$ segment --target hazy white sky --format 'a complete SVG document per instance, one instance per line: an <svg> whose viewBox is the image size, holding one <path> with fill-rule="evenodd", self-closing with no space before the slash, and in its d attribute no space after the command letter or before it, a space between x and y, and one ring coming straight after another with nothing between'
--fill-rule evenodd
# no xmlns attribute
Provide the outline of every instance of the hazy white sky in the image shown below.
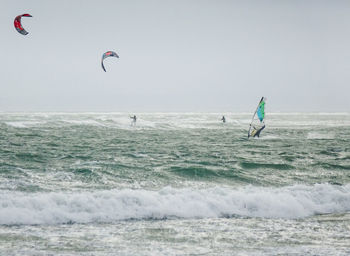
<svg viewBox="0 0 350 256"><path fill-rule="evenodd" d="M0 111L161 111L252 112L262 95L267 97L268 110L273 112L294 111L315 112L350 111L350 1L323 0L237 0L127 0L123 1L113 0L1 0L0 17ZM26 37L18 33L13 26L15 16L29 12L34 18L22 18L22 24L29 33ZM101 69L100 61L102 54L108 50L116 51L121 59L110 58L105 60L106 73Z"/></svg>

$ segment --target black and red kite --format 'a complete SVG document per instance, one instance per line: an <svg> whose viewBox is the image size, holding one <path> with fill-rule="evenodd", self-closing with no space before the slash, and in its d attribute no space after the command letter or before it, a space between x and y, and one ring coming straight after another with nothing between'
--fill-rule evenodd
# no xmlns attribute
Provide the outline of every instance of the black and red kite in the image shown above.
<svg viewBox="0 0 350 256"><path fill-rule="evenodd" d="M23 35L27 35L28 33L23 27L21 23L21 18L24 17L33 17L29 14L21 14L23 15L19 15L15 18L14 23L14 25L16 29L19 33Z"/></svg>
<svg viewBox="0 0 350 256"><path fill-rule="evenodd" d="M102 57L101 64L104 71L106 72L106 70L103 63L104 59L108 57L115 57L119 58L119 56L117 55L118 54L112 51L108 51L104 53Z"/></svg>

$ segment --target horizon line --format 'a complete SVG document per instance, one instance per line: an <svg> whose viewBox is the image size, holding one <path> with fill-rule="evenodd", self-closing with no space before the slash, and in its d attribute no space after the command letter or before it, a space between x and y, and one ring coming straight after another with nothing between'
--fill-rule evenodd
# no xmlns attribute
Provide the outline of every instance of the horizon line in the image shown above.
<svg viewBox="0 0 350 256"><path fill-rule="evenodd" d="M144 112L136 111L0 111L0 114L123 114L127 113L148 114L250 114L253 112L246 112L248 111L240 112L224 111L220 112L216 111L211 112L209 111L176 111L178 112L172 111L142 111ZM343 115L350 115L350 111L348 112L344 111L336 112L326 112L322 111L318 112L317 111L301 112L291 112L287 111L283 112L270 112L266 115L287 114L293 115L302 114L321 114L325 115L329 114L330 115L334 114Z"/></svg>

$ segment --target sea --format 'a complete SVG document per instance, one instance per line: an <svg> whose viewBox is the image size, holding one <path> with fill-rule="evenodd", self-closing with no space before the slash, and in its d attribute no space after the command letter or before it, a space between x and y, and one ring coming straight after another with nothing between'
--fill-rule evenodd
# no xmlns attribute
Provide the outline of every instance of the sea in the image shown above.
<svg viewBox="0 0 350 256"><path fill-rule="evenodd" d="M266 127L259 138L246 138L252 113L4 113L0 114L0 255L65 255L221 255L350 255L350 113L266 113ZM130 117L135 114L138 118L135 124ZM226 117L226 124L221 121L222 115Z"/></svg>

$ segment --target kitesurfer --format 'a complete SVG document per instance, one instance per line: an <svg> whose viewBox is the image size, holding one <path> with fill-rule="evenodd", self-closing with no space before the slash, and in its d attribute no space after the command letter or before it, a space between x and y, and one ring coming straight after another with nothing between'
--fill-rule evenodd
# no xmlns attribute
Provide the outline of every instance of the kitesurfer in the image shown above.
<svg viewBox="0 0 350 256"><path fill-rule="evenodd" d="M226 121L225 116L224 117L223 115L221 120L223 121L224 124Z"/></svg>
<svg viewBox="0 0 350 256"><path fill-rule="evenodd" d="M132 120L132 124L135 125L136 123L137 118L135 114L134 116L130 116L130 117Z"/></svg>

